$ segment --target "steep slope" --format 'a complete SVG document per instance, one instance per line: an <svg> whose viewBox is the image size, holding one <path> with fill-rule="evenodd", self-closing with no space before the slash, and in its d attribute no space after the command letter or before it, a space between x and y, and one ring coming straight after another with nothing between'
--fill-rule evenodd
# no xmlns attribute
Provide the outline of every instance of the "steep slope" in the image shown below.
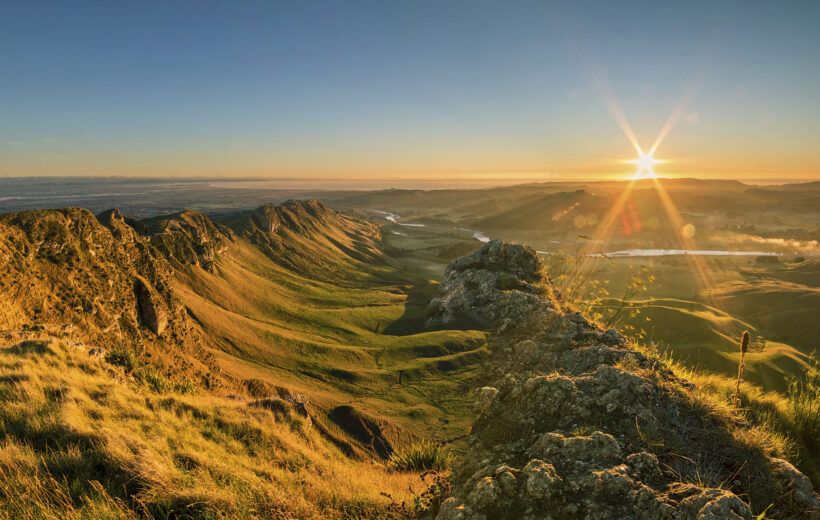
<svg viewBox="0 0 820 520"><path fill-rule="evenodd" d="M423 275L405 273L382 258L378 229L368 222L330 210L316 202L291 202L233 218L238 233L190 210L139 222L110 209L97 217L82 209L35 211L0 217L0 518L254 518L391 518L402 514L391 501L410 499L419 474L396 474L385 469L383 460L421 435L434 431L446 439L464 434L469 416L463 385L486 355L478 331L419 331L419 304L406 301L414 284L435 288Z"/></svg>
<svg viewBox="0 0 820 520"><path fill-rule="evenodd" d="M345 279L347 267L355 266L355 261L373 264L383 263L378 247L380 232L378 227L362 219L357 219L330 209L318 200L302 201L290 200L280 205L264 205L251 212L228 219L224 222L237 233L251 242L277 263L293 271L318 277L325 280L340 281Z"/></svg>
<svg viewBox="0 0 820 520"><path fill-rule="evenodd" d="M71 343L31 331L24 338L0 339L0 519L97 520L176 519L180 520L255 519L397 518L385 493L397 500L409 500L421 487L416 474L390 472L382 466L348 457L309 416L304 416L298 403L279 398L250 403L207 394L185 395L133 385L125 372L94 357ZM333 434L343 438L343 430L336 428Z"/></svg>
<svg viewBox="0 0 820 520"><path fill-rule="evenodd" d="M99 348L103 352L126 348L147 358L170 375L208 382L214 375L209 358L201 349L201 338L191 327L183 307L171 289L173 272L167 261L153 250L116 211L104 212L98 219L85 209L69 208L60 210L46 210L0 215L0 321L0 328L12 332L34 328L51 330L74 342L83 343L90 349Z"/></svg>
<svg viewBox="0 0 820 520"><path fill-rule="evenodd" d="M224 391L251 398L248 387L259 383L309 397L319 413L331 421L338 406L353 406L358 414L383 425L382 432L433 432L445 438L462 436L468 426L469 405L462 391L466 380L474 376L481 360L487 357L480 331L423 330L424 305L435 285L430 279L429 261L419 268L415 258L391 258L381 253L378 229L366 221L331 210L318 202L290 202L279 206L266 206L227 221L237 231L226 252L217 256L210 270L193 263L176 268L174 290L203 334L204 345L219 362L221 372L231 388ZM357 453L372 452L372 442L363 436L352 432ZM432 266L443 270L443 263Z"/></svg>
<svg viewBox="0 0 820 520"><path fill-rule="evenodd" d="M470 449L454 471L452 496L442 503L437 520L548 518L748 519L765 511L768 517L791 518L807 515L820 505L808 479L782 459L766 436L736 415L700 398L693 385L674 376L663 364L636 351L614 330L602 331L563 304L545 280L541 265L532 249L494 241L467 257L455 261L449 265L438 296L431 302L431 322L455 323L465 318L492 328L496 364L488 377L492 385L477 390L477 418L470 437Z"/></svg>
<svg viewBox="0 0 820 520"><path fill-rule="evenodd" d="M238 233L190 210L137 222L112 209L96 217L81 209L37 211L0 216L0 299L0 329L14 337L30 329L43 330L128 367L133 378L159 386L193 387L249 399L295 395L307 396L314 405L313 421L330 425L332 412L340 406L354 406L356 419L378 425L384 437L375 444L392 447L376 454L372 439L363 438L350 421L338 420L341 436L329 435L355 457L383 456L412 437L406 432L433 429L451 438L462 435L467 425L467 404L460 387L487 354L478 331L421 331L422 302L407 302L415 283L426 292L434 288L426 274L387 264L397 262L381 254L378 228L366 221L331 210L317 201L291 201L279 206L266 206L231 219Z"/></svg>

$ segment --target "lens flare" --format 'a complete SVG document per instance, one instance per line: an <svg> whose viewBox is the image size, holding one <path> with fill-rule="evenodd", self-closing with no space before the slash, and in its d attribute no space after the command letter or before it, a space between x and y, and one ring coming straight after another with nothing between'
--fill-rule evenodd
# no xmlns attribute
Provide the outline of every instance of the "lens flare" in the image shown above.
<svg viewBox="0 0 820 520"><path fill-rule="evenodd" d="M624 228L624 234L629 235L641 229L637 208L633 206L630 195L639 179L651 179L653 190L658 198L665 217L670 224L671 236L684 250L695 250L694 240L696 229L694 225L685 221L663 184L654 171L654 166L662 161L654 158L654 154L683 114L697 83L691 85L679 103L675 107L647 153L641 148L626 116L618 103L613 91L602 72L591 76L602 100L638 154L638 158L627 162L637 165L637 170L608 211L598 222L590 237L586 237L584 251L574 270L569 275L568 287L570 294L583 293L586 277L595 270L598 261L607 261L605 251L619 217ZM691 266L691 272L699 292L707 303L719 309L719 303L714 300L711 289L715 286L710 267L706 261L697 255L683 255ZM661 229L661 223L657 216L652 216L648 221L650 229ZM587 225L595 225L593 221Z"/></svg>
<svg viewBox="0 0 820 520"><path fill-rule="evenodd" d="M644 153L639 150L639 158L629 161L630 163L637 164L638 169L632 178L638 179L647 178L652 178L656 177L653 167L654 165L662 162L661 160L655 159L651 153Z"/></svg>

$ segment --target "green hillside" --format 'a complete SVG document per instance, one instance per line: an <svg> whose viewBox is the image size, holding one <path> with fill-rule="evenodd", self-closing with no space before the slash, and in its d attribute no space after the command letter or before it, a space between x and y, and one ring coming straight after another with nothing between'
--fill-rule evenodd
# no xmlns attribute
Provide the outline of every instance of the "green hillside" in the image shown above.
<svg viewBox="0 0 820 520"><path fill-rule="evenodd" d="M471 417L469 392L487 354L482 331L426 330L424 309L451 254L452 244L419 252L386 243L377 225L333 210L316 201L288 203L269 206L216 223L196 212L184 211L138 223L112 210L95 217L85 210L36 211L0 216L0 331L0 396L4 400L0 417L0 518L210 518L262 516L268 518L367 518L404 516L397 503L425 490L419 472L399 473L387 470L388 458L422 439L457 442L468 430Z"/></svg>
<svg viewBox="0 0 820 520"><path fill-rule="evenodd" d="M739 360L738 339L744 330L749 330L753 336L752 350L745 357L745 379L764 388L785 392L790 378L808 368L811 351L795 347L794 336L780 341L774 339L770 331L741 320L734 315L702 303L671 299L635 300L630 307L641 310L639 314L626 321L634 326L642 328L648 332L647 340L655 343L674 358L699 371L715 372L730 377L736 375Z"/></svg>

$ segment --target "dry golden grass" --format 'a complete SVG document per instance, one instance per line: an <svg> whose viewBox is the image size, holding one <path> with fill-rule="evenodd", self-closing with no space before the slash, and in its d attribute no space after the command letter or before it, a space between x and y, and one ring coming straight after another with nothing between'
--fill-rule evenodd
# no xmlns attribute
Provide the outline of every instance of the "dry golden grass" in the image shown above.
<svg viewBox="0 0 820 520"><path fill-rule="evenodd" d="M380 494L385 492L397 500L408 500L423 487L416 474L395 473L376 463L350 460L318 434L306 419L295 414L282 414L209 395L157 394L128 380L114 368L56 340L44 339L0 346L0 518L82 519L152 517L161 518L391 518L390 500Z"/></svg>
<svg viewBox="0 0 820 520"><path fill-rule="evenodd" d="M733 403L737 383L735 379L720 374L693 369L675 360L668 354L659 354L656 350L641 348L642 351L661 361L677 376L694 384L685 394L692 404L703 408L704 413L714 414L731 424L738 417L746 421L731 430L738 442L765 454L787 459L794 464L811 479L816 486L820 481L820 456L816 448L816 435L802 427L796 416L801 412L795 409L789 395L765 390L755 384L743 381L739 385L740 408Z"/></svg>

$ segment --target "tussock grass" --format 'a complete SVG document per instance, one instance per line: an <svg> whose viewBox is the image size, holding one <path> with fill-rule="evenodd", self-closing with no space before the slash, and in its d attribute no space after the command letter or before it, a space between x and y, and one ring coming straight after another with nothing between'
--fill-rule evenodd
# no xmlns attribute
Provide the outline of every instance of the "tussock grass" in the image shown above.
<svg viewBox="0 0 820 520"><path fill-rule="evenodd" d="M817 447L817 440L820 436L820 364L815 360L803 374L790 379L787 395L765 390L752 383L741 381L739 385L736 379L724 375L693 369L654 348L639 348L645 353L662 362L677 376L695 385L686 394L693 405L702 407L703 412L715 415L728 423L736 422L737 417L747 420L747 425L739 424L730 431L740 443L753 448L762 453L787 459L811 479L815 486L820 486L820 451ZM737 398L742 404L738 409L735 405Z"/></svg>
<svg viewBox="0 0 820 520"><path fill-rule="evenodd" d="M0 518L6 520L26 518L33 520L88 520L105 519L130 520L139 518L137 512L131 509L122 501L111 497L98 481L89 482L87 489L76 499L72 496L72 491L65 481L59 481L49 474L37 470L37 463L32 450L21 445L7 440L0 448Z"/></svg>
<svg viewBox="0 0 820 520"><path fill-rule="evenodd" d="M805 372L802 377L795 378L790 382L788 397L789 407L794 428L791 435L802 448L802 455L807 463L812 462L811 475L816 486L820 485L820 447L817 442L820 437L820 362L813 358L811 366Z"/></svg>
<svg viewBox="0 0 820 520"><path fill-rule="evenodd" d="M255 518L311 519L326 518L397 518L383 492L402 500L411 500L419 477L411 473L399 473L369 462L351 460L328 442L302 417L275 415L272 411L209 395L169 393L166 387L129 382L122 371L54 340L38 348L0 348L0 363L4 373L26 375L0 379L0 519L90 519L175 518L196 519Z"/></svg>
<svg viewBox="0 0 820 520"><path fill-rule="evenodd" d="M454 460L453 454L446 448L437 444L427 441L422 441L413 444L402 450L396 452L392 454L388 461L388 466L397 471L408 472L418 472L430 470L434 470L439 471L449 469Z"/></svg>
<svg viewBox="0 0 820 520"><path fill-rule="evenodd" d="M130 348L119 345L111 349L105 356L107 362L120 366L129 371L134 370L138 364L138 359L135 353Z"/></svg>

